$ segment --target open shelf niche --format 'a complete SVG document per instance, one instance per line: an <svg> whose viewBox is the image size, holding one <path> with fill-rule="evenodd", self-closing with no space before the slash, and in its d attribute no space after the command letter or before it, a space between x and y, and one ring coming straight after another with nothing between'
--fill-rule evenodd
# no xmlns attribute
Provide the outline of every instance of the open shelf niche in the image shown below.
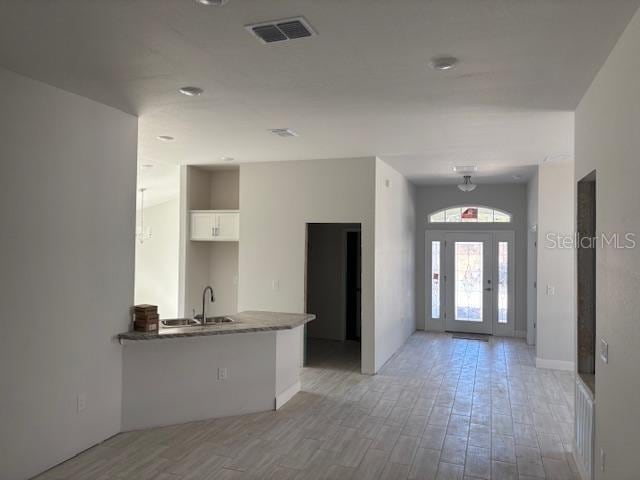
<svg viewBox="0 0 640 480"><path fill-rule="evenodd" d="M239 168L223 168L187 166L187 181L182 183L186 191L186 230L184 238L185 247L184 292L184 315L191 316L194 308L198 314L202 308L202 290L207 285L212 285L217 301L207 306L207 315L224 315L237 312L239 245L239 241L204 242L190 240L189 212L193 210L239 210Z"/></svg>

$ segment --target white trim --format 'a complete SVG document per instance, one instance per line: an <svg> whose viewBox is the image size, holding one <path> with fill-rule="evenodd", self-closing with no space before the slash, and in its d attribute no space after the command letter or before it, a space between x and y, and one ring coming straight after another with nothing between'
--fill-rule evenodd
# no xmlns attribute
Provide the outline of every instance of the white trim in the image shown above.
<svg viewBox="0 0 640 480"><path fill-rule="evenodd" d="M580 479L581 480L592 480L588 475L583 465L582 464L582 460L576 450L575 449L572 453L573 459L574 457L574 462L577 468Z"/></svg>
<svg viewBox="0 0 640 480"><path fill-rule="evenodd" d="M567 371L575 371L575 362L571 361L567 361L547 359L536 357L536 368L545 369L549 369Z"/></svg>
<svg viewBox="0 0 640 480"><path fill-rule="evenodd" d="M297 393L301 390L301 382L298 380L293 384L278 395L276 396L275 401L275 410L279 410L283 406Z"/></svg>

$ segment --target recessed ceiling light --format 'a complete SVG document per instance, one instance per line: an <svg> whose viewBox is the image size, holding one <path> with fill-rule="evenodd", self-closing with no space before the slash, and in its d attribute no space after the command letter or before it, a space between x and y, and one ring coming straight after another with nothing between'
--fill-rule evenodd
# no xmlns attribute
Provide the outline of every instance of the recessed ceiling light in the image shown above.
<svg viewBox="0 0 640 480"><path fill-rule="evenodd" d="M222 6L226 4L229 0L194 0L198 3L208 6Z"/></svg>
<svg viewBox="0 0 640 480"><path fill-rule="evenodd" d="M233 157L224 156L220 158L222 159L220 160L227 162L235 161Z"/></svg>
<svg viewBox="0 0 640 480"><path fill-rule="evenodd" d="M444 56L440 57L436 57L432 59L429 63L430 67L436 70L442 71L446 71L455 68L459 61L457 58L450 56Z"/></svg>
<svg viewBox="0 0 640 480"><path fill-rule="evenodd" d="M156 137L158 138L157 139L164 142L169 142L175 140L175 138L171 136L165 135L160 135Z"/></svg>
<svg viewBox="0 0 640 480"><path fill-rule="evenodd" d="M193 86L185 86L178 89L178 92L184 95L189 96L198 96L202 94L204 90L202 88Z"/></svg>
<svg viewBox="0 0 640 480"><path fill-rule="evenodd" d="M521 178L521 176L519 175L514 175L511 177L515 180L520 180Z"/></svg>

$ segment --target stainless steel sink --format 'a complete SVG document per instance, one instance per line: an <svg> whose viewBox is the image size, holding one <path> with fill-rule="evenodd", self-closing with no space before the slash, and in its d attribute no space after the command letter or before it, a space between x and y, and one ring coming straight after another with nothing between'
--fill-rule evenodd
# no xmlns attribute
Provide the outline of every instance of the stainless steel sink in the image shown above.
<svg viewBox="0 0 640 480"><path fill-rule="evenodd" d="M160 321L163 328L180 328L197 326L201 324L195 320L191 319L167 319Z"/></svg>
<svg viewBox="0 0 640 480"><path fill-rule="evenodd" d="M205 325L212 325L226 323L233 323L234 321L233 319L227 316L217 316L213 317L208 317L206 318Z"/></svg>
<svg viewBox="0 0 640 480"><path fill-rule="evenodd" d="M217 325L222 324L232 323L235 321L233 319L227 316L216 316L214 317L207 317L204 326L200 321L192 319L168 319L160 321L162 328L166 329L173 328L184 328L188 327L209 326Z"/></svg>

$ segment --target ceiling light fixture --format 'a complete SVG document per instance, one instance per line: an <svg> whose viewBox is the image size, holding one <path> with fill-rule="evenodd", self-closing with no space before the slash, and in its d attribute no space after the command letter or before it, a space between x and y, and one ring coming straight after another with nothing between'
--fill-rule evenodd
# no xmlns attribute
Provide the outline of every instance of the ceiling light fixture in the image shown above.
<svg viewBox="0 0 640 480"><path fill-rule="evenodd" d="M160 135L156 137L158 138L157 139L164 142L169 142L175 140L175 138L171 136L165 135Z"/></svg>
<svg viewBox="0 0 640 480"><path fill-rule="evenodd" d="M459 61L456 57L448 56L443 56L439 57L435 57L429 62L429 66L433 69L440 71L445 71L450 70L456 67Z"/></svg>
<svg viewBox="0 0 640 480"><path fill-rule="evenodd" d="M195 0L197 3L208 6L222 6L226 4L230 0Z"/></svg>
<svg viewBox="0 0 640 480"><path fill-rule="evenodd" d="M192 97L201 95L204 91L202 88L193 86L185 86L178 89L178 92L186 96L188 96Z"/></svg>
<svg viewBox="0 0 640 480"><path fill-rule="evenodd" d="M457 188L464 192L470 192L476 189L477 185L473 184L471 181L471 176L469 175L465 175L464 178L464 183L458 185Z"/></svg>
<svg viewBox="0 0 640 480"><path fill-rule="evenodd" d="M472 173L477 171L477 166L473 165L461 166L463 165L453 166L453 171L457 173L464 174Z"/></svg>

